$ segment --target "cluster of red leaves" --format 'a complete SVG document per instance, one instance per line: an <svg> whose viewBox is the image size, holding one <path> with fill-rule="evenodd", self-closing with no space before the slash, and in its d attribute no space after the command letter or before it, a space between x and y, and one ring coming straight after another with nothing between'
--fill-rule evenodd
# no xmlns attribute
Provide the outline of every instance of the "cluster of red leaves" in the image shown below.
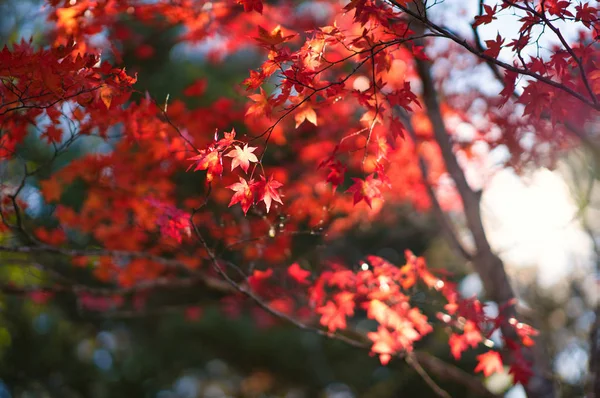
<svg viewBox="0 0 600 398"><path fill-rule="evenodd" d="M235 139L235 129L230 133L225 133L224 138L219 140L215 134L215 141L206 149L199 150L199 154L189 159L197 162L193 171L202 170L206 170L206 183L208 184L212 182L216 176L221 176L223 172L223 156L231 157L231 172L239 166L247 175L251 163L255 163L259 160L253 152L258 148L250 147L246 143L243 147ZM229 207L239 203L241 206L245 215L252 205L257 201L263 201L266 207L267 214L273 201L283 205L278 189L283 185L272 177L268 179L261 175L261 181L256 181L250 177L250 180L246 180L243 176L239 176L239 182L233 184L228 186L234 193L229 204ZM230 151L224 155L224 151Z"/></svg>
<svg viewBox="0 0 600 398"><path fill-rule="evenodd" d="M510 358L510 364L509 373L513 375L513 382L526 385L532 374L531 365L524 357L523 347L530 347L534 345L533 337L537 336L538 332L534 328L511 317L507 319L504 314L507 307L514 305L514 302L507 303L500 307L496 317L489 316L484 309L484 305L476 298L462 299L453 287L446 285L442 291L448 302L445 306L446 313L439 313L437 318L455 330L450 336L449 341L451 353L455 359L459 360L463 352L469 348L476 348L482 343L489 347L495 344L489 340L496 331L501 331L501 338L504 344L506 357ZM498 372L502 372L504 368L501 353L491 350L478 356L478 364L474 372L483 372L485 376Z"/></svg>
<svg viewBox="0 0 600 398"><path fill-rule="evenodd" d="M448 325L461 331L450 334L449 342L452 355L458 360L467 348L476 348L501 327L513 327L520 341L515 341L503 336L512 360L509 372L513 374L515 382L526 383L531 375L530 365L524 360L521 346L530 347L537 332L529 326L512 319L506 320L502 314L492 318L485 314L482 304L476 299L462 299L453 283L436 276L426 266L424 259L406 251L407 263L398 267L377 256L367 256L366 261L361 264L361 270L355 272L333 264L331 271L324 271L309 289L311 302L320 316L320 323L331 332L346 329L350 320L358 309L366 310L366 317L377 321L377 331L367 333L373 344L371 352L378 355L382 364L387 364L393 356L412 351L414 344L425 335L433 331L433 327L426 316L416 307L411 304L409 292L420 282L427 287L440 292L448 302L445 307L447 312L438 314L438 318ZM486 376L504 370L501 354L495 350L479 355L475 372L483 371Z"/></svg>
<svg viewBox="0 0 600 398"><path fill-rule="evenodd" d="M0 53L0 97L3 101L0 105L0 123L3 127L3 133L0 139L0 159L10 158L14 154L15 146L24 140L31 123L44 115L52 122L42 129L42 136L49 143L61 143L64 132L59 122L64 112L63 108L64 102L71 100L77 103L81 108L91 111L100 108L106 110L124 103L129 98L130 87L137 80L127 75L123 69L116 69L105 63L96 68L99 58L93 54L82 54L76 51L76 47L73 41L48 49L35 49L30 41L12 44L12 50L5 46Z"/></svg>
<svg viewBox="0 0 600 398"><path fill-rule="evenodd" d="M160 229L161 236L172 238L178 243L182 242L183 235L190 236L191 232L190 214L179 209L171 205L167 205L160 201L150 198L147 201L160 212L156 222Z"/></svg>
<svg viewBox="0 0 600 398"><path fill-rule="evenodd" d="M448 303L439 319L452 330L449 339L451 354L458 360L465 350L487 343L493 332L502 328L505 352L491 351L481 354L475 371L486 375L503 370L503 357L511 356L510 369L515 381L525 383L531 374L520 347L532 345L536 331L512 318L487 316L479 300L461 298L453 284L428 270L423 259L408 253L406 264L398 267L376 256L369 256L358 273L336 264L316 275L294 262L280 275L275 266L294 258L292 234L303 225L324 228L332 240L356 225L375 221L394 224L382 202L408 202L421 211L431 206L419 165L419 156L427 163L428 183L435 186L445 173L427 111L422 109L414 60L427 58L404 16L408 1L384 2L369 0L319 4L326 18L302 15L294 5L248 0L230 1L50 0L54 47L39 50L24 41L0 52L0 159L15 160L15 149L34 125L43 140L55 148L55 156L65 151L74 140L93 134L107 140L111 131L121 135L108 154L90 154L74 161L39 184L45 201L56 205L55 216L59 229L35 228L34 237L53 246L69 245L68 231L76 231L86 242L105 248L172 257L194 270L211 257L191 239L190 213L181 209L201 208L210 201L210 210L195 213L195 219L210 239L227 248L229 254L251 264L261 260L261 271L249 267L248 287L273 310L307 320L314 314L331 334L344 329L363 312L378 325L369 335L371 350L385 364L394 356L408 351L434 327L423 313L411 304L409 291L421 284L442 294ZM487 39L481 56L489 62L508 50L516 57L504 74L504 88L497 98L486 98L484 111L472 110L480 92L446 96L440 108L460 160L476 162L473 147L478 143L507 148L512 156L507 163L515 168L536 157L535 151L522 148L523 135L535 130L536 139L558 148L564 143L561 122L581 127L590 118L591 108L579 106L582 100L595 105L600 94L599 54L596 47L586 44L599 36L597 9L588 3L554 1L483 5L483 12L472 19L474 28L497 21L504 10L520 14L519 36ZM152 45L119 21L124 16L157 27L183 25L181 42L194 42L217 34L224 39L212 59L252 44L264 51L264 62L243 81L249 101L244 109L223 98L208 106L191 109L176 99L163 111L149 97L127 104L135 78L105 62L100 65L99 48L90 44L93 36L107 29L108 47L118 63L124 44L133 44L140 59L154 56ZM89 267L98 280L125 288L172 275L164 264L143 257L117 261L109 256L74 258L74 266ZM549 57L521 55L538 27L552 29L557 18L586 28L573 46L551 48ZM206 189L191 195L176 183L176 177L193 160L192 170L205 172ZM120 297L80 296L83 307L104 311L124 305ZM61 204L62 193L76 182L85 185L85 197L77 210ZM206 131L226 131L241 121L252 140L236 138L235 131L212 137ZM199 80L183 91L185 96L201 96L210 82ZM14 217L14 200L22 210L26 204L3 195L2 210ZM444 211L462 206L453 194L439 200ZM438 59L464 58L465 52L451 46ZM474 139L459 141L460 124L474 128ZM528 76L518 103L511 100L521 76ZM231 313L240 311L234 296L226 298ZM201 310L190 306L187 318L198 319ZM263 201L267 215L255 207L258 218L248 211ZM284 208L286 225L275 219ZM133 307L142 308L145 297L139 296ZM226 210L239 203L243 214ZM451 77L439 77L442 86ZM524 117L515 116L522 105ZM291 159L280 153L293 152Z"/></svg>

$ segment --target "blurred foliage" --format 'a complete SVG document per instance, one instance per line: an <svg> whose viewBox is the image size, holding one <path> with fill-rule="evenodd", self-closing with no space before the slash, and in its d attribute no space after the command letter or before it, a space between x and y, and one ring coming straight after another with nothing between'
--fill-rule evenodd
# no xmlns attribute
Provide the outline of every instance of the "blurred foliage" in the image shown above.
<svg viewBox="0 0 600 398"><path fill-rule="evenodd" d="M239 319L231 319L223 313L218 296L196 289L159 292L142 311L94 313L81 309L73 295L59 294L46 304L25 296L0 296L0 397L60 397L119 398L144 397L175 398L239 396L244 397L354 397L381 398L418 396L424 398L436 396L417 374L399 359L384 368L364 351L281 324L268 328L259 328L246 310ZM133 26L124 19L123 24L135 31L140 40L123 49L123 63L132 72L139 72L138 91L151 93L154 98L183 98L191 106L206 105L223 96L236 98L236 89L255 60L251 52L235 55L217 67L175 41L175 31L157 31L144 26ZM402 220L394 229L375 225L366 233L357 229L324 249L326 256L340 256L349 263L355 263L367 253L377 254L393 262L402 261L403 250L409 247L418 254L424 253L435 266L447 269L459 280L469 271L452 254L439 235L439 229L430 217L421 214L415 216L410 208L397 208ZM36 41L43 41L42 27L28 23L26 12L31 3L0 0L0 31L2 44L9 43L25 32L33 33ZM576 318L565 315L565 321L558 326L555 318L545 316L566 303L556 303L528 285L518 289L527 292L525 300L536 303L538 317L546 320L542 329L579 328ZM12 256L10 261L0 256L0 280L24 287L45 278L33 267L25 267ZM416 345L445 361L452 362L442 327ZM52 155L33 132L20 152L34 167L43 163ZM85 151L102 150L100 140L97 148L74 146L69 155L58 159L38 176L41 180ZM85 197L85 186L73 183L60 199L76 209ZM182 95L183 90L199 78L207 79L207 92L200 98L188 98ZM191 173L182 173L177 184L192 193L201 188ZM415 296L413 301L433 320L437 304ZM70 277L90 285L98 284L80 269L66 269ZM452 396L469 398L469 393L459 386L438 381ZM469 372L474 368L476 353L468 352L458 365ZM296 250L313 251L319 240L308 236ZM143 59L136 56L136 48L151 43L153 54ZM583 389L563 384L563 396L578 396ZM556 340L549 343L552 358L562 349L560 336ZM40 262L57 261L40 256Z"/></svg>
<svg viewBox="0 0 600 398"><path fill-rule="evenodd" d="M42 297L0 296L0 397L111 397L216 397L229 396L252 397L284 396L289 397L352 397L436 396L414 371L398 359L386 368L364 351L284 325L261 329L246 310L237 320L224 315L218 303L219 297L196 289L155 293L143 311L94 313L82 309L73 295L59 293L48 302ZM236 89L254 60L251 52L233 56L224 63L215 66L175 41L175 31L158 31L123 20L123 25L134 30L138 41L123 49L123 61L129 71L140 73L136 87L141 93L148 92L155 98L184 98L182 91L199 78L207 79L207 92L200 98L186 98L189 106L206 105L223 96L236 97ZM340 255L352 263L366 254L379 252L393 261L401 260L403 249L410 247L417 252L425 251L436 233L432 220L413 217L410 209L398 209L405 221L393 230L375 226L367 234L357 231L327 249L327 255ZM33 268L0 256L0 280L23 288L39 282L45 277ZM14 32L4 37L9 43L27 23L15 2L3 1L0 5L7 12L2 16L3 32ZM20 152L34 168L51 158L50 149L40 143L33 131ZM69 156L63 156L38 175L41 180L86 151L103 149L99 140L97 148L74 146ZM85 186L75 183L61 196L61 201L76 209L85 196ZM421 345L435 351L436 355L449 360L448 348L440 334L427 337ZM96 283L82 269L62 269L70 278L92 286ZM152 44L153 54L141 60L135 51L144 44ZM317 239L308 236L298 250L314 250ZM468 397L467 392L454 385L444 386L454 396ZM195 189L196 180L183 173L179 184ZM474 357L467 356L463 363L466 370L474 366ZM54 257L39 256L39 262L59 261ZM41 221L42 226L46 210L42 208ZM18 176L18 171L6 173Z"/></svg>

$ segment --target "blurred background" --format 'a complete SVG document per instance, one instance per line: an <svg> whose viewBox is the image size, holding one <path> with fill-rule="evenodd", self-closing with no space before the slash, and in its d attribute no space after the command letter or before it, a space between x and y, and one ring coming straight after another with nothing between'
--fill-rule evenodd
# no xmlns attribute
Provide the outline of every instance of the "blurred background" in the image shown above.
<svg viewBox="0 0 600 398"><path fill-rule="evenodd" d="M148 306L140 311L88 312L71 298L58 296L48 301L42 296L26 297L0 294L0 398L35 397L154 397L159 398L228 397L322 397L326 398L436 396L410 368L397 359L385 367L364 352L285 325L259 325L247 310L239 314L228 313L219 298L196 291L165 292L160 306ZM597 271L599 266L600 192L597 184L600 168L597 160L583 149L564 154L553 170L541 168L524 172L519 176L509 170L499 171L487 182L483 202L484 221L492 244L504 261L528 315L547 337L547 348L563 398L583 396L587 375L590 330L595 320L594 309L598 299ZM235 88L259 62L259 55L249 50L230 54L226 62L216 66L206 60L217 43L206 41L192 47L175 41L177 29L164 30L135 25L136 40L121 48L128 71L140 73L136 89L152 93L157 98L171 97L182 98L191 106L207 104L224 95L241 100ZM372 224L368 231L347 232L331 250L350 252L352 259L375 253L393 262L402 262L405 247L427 258L428 263L453 272L465 297L482 293L479 278L446 246L433 217L398 204L393 209L402 221L391 233L387 225ZM0 0L0 46L32 36L37 44L45 44L44 10L37 1ZM446 361L452 362L445 333L440 329L417 345ZM0 280L23 281L37 278L17 262L0 259ZM485 381L492 391L514 398L525 396L520 386L509 388L510 375L496 374ZM32 211L43 217L44 207L34 181L25 194ZM210 83L201 99L181 95L184 89L201 77ZM46 149L32 136L20 151L42 155ZM109 150L99 140L97 147L77 146L72 157L60 158L64 165L77 156L77 152ZM476 352L468 352L457 365L470 373L474 367ZM459 386L440 382L456 398L471 396ZM425 313L433 313L437 304L415 296ZM82 194L74 187L61 200L77 202Z"/></svg>

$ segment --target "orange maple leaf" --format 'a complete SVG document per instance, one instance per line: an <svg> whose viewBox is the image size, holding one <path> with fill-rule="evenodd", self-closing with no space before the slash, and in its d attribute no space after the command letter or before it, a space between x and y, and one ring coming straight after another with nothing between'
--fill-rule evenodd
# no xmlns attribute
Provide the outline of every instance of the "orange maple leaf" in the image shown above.
<svg viewBox="0 0 600 398"><path fill-rule="evenodd" d="M458 361L461 357L462 353L468 348L468 345L463 337L463 336L453 333L450 337L448 341L450 348L451 353L453 357Z"/></svg>
<svg viewBox="0 0 600 398"><path fill-rule="evenodd" d="M99 94L100 98L108 110L110 108L113 98L115 95L115 89L107 85L105 85L100 88Z"/></svg>
<svg viewBox="0 0 600 398"><path fill-rule="evenodd" d="M283 43L290 40L295 36L295 34L284 36L281 27L279 25L269 32L264 28L258 25L258 30L259 36L254 38L258 42L265 46L270 47Z"/></svg>
<svg viewBox="0 0 600 398"><path fill-rule="evenodd" d="M367 337L374 343L370 351L379 355L380 361L382 365L386 365L390 361L392 354L396 353L398 348L396 340L392 333L386 328L380 325L377 330L377 332L371 332L367 333Z"/></svg>
<svg viewBox="0 0 600 398"><path fill-rule="evenodd" d="M309 105L305 104L300 107L298 111L295 115L296 127L297 128L305 121L309 122L316 126L317 126L317 116L315 110Z"/></svg>
<svg viewBox="0 0 600 398"><path fill-rule="evenodd" d="M267 96L261 86L260 93L251 95L249 97L254 103L247 109L246 115L263 116L270 116L271 110L271 105L268 103L272 96Z"/></svg>
<svg viewBox="0 0 600 398"><path fill-rule="evenodd" d="M41 189L45 199L50 202L55 201L59 201L61 197L62 191L62 186L56 178L51 178L51 179L40 182Z"/></svg>
<svg viewBox="0 0 600 398"><path fill-rule="evenodd" d="M336 295L337 304L333 301L329 300L324 306L317 308L316 312L322 315L320 321L321 325L326 326L331 333L338 329L343 329L347 327L346 317L354 314L354 301L352 300L354 295L351 293L346 292Z"/></svg>
<svg viewBox="0 0 600 398"><path fill-rule="evenodd" d="M477 356L478 364L476 368L475 367L475 372L483 372L486 377L487 377L494 373L498 373L504 370L503 366L502 359L499 353L495 351L489 351L485 353Z"/></svg>

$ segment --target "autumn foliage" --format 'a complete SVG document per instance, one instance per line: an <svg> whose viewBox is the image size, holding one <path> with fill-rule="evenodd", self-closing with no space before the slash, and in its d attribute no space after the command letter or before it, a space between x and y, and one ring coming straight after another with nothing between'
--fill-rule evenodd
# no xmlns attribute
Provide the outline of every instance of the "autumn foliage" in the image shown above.
<svg viewBox="0 0 600 398"><path fill-rule="evenodd" d="M538 332L520 320L509 289L477 261L493 255L478 225L480 183L465 174L482 172L488 154L499 147L508 153L496 168L511 167L518 171L531 165L552 165L561 152L590 141L584 132L600 111L600 27L595 1L500 1L482 5L480 12L462 17L471 28L464 38L443 23L444 4L432 4L426 14L423 2L367 0L304 2L319 12L299 12L294 2L250 0L224 1L53 0L45 2L50 29L48 42L36 43L27 39L7 45L0 53L0 160L11 176L1 183L2 252L56 255L73 267L85 270L104 286L79 293L80 304L91 311L110 311L129 305L141 308L154 286L196 283L223 293L223 308L233 314L250 307L260 323L288 322L366 349L384 365L398 357L418 366L415 351L423 338L439 328L446 331L450 354L458 361L467 350L480 350L474 372L488 376L507 367L515 383L526 385L539 370L531 353ZM398 264L371 254L355 265L334 256L307 257L296 243L305 236L317 236L326 247L351 230L380 222L392 229L397 220L393 207L406 204L416 212L434 212L444 225L446 212L464 212L475 247L453 242L474 264L500 312L491 317L477 297L461 297L452 276L409 251ZM191 108L180 97L158 98L136 86L137 75L123 63L123 48L137 40L130 21L153 27L182 26L177 42L191 44L218 37L219 44L207 52L212 63L227 62L227 56L252 48L262 59L235 88L236 96ZM27 186L36 187L51 210L52 223L41 225L22 194ZM458 75L476 69L500 88L492 95L471 82L450 90ZM442 302L436 316L427 316L411 299L416 290ZM76 285L59 278L34 289L32 299L71 289ZM108 144L109 151L84 150L79 157L56 166L63 155L94 141ZM43 160L29 159L25 143L33 138L48 148ZM211 81L199 80L183 90L183 96L202 98ZM65 193L77 183L86 195L76 207L63 202ZM482 29L516 14L515 33ZM542 28L554 38L543 53L531 51ZM152 43L137 44L137 58L153 58ZM355 319L373 320L371 331L357 332ZM491 343L492 334L501 330L501 345ZM200 317L198 308L190 306L194 318Z"/></svg>

